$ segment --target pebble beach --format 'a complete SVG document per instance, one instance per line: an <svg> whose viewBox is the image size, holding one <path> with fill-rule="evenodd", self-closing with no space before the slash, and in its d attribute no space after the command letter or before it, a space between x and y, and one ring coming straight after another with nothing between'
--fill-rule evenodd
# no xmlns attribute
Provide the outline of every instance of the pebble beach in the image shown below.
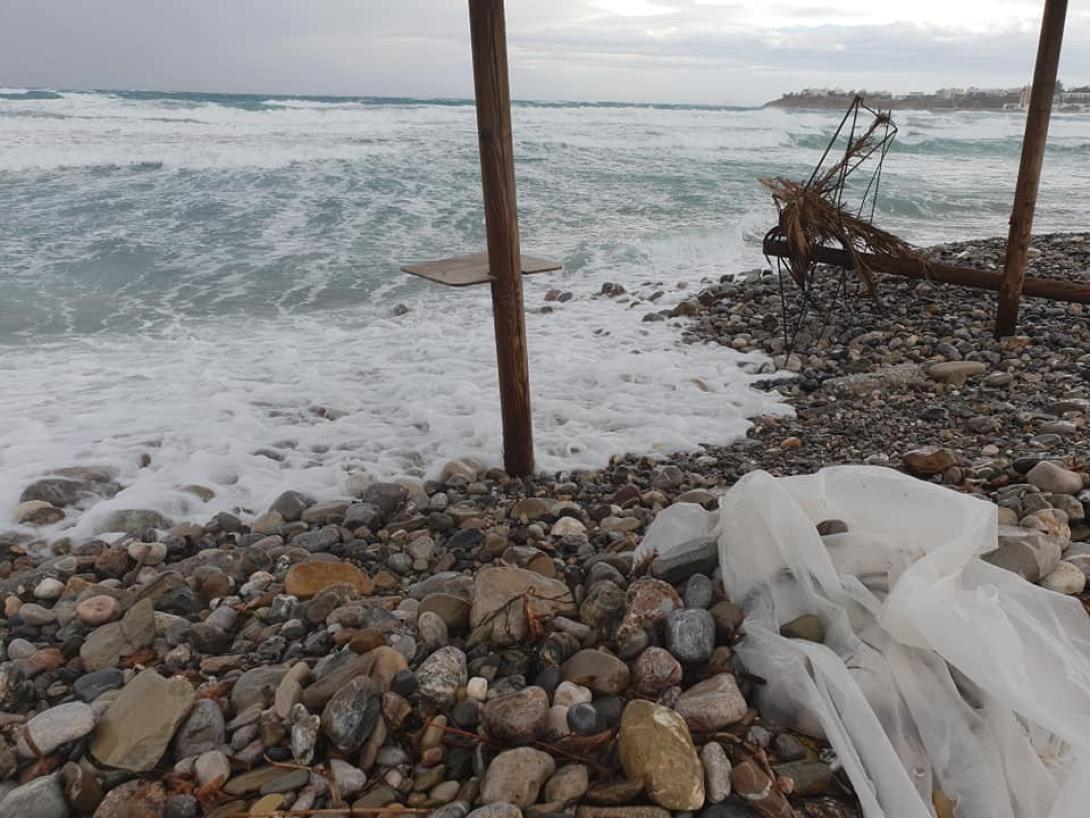
<svg viewBox="0 0 1090 818"><path fill-rule="evenodd" d="M430 815L436 818L717 818L860 815L847 778L827 744L763 718L754 699L762 682L734 658L747 614L722 591L715 540L700 541L680 554L636 559L633 552L659 511L681 501L715 509L719 494L755 468L786 476L852 462L886 466L996 504L1000 538L986 559L1052 591L1086 601L1090 561L1090 435L1090 314L1080 306L1025 299L1018 337L993 339L994 294L880 275L880 302L853 293L840 308L805 322L791 351L784 344L779 287L767 269L702 280L684 301L644 318L674 326L681 340L769 356L763 388L782 396L795 413L757 418L745 439L662 457L636 453L615 457L606 468L513 478L466 457L445 463L435 480L355 480L344 497L316 497L291 489L268 507L175 524L148 508L114 512L110 538L37 540L27 532L121 488L112 470L81 465L27 484L10 533L0 533L0 814L34 818L188 818L254 815ZM1086 280L1090 264L1090 233L1037 236L1029 274ZM935 258L1001 268L1003 242L997 239L944 244L929 251ZM609 283L597 298L654 303L656 287ZM824 622L807 614L783 627L789 637L822 642ZM558 291L528 309L563 310L566 299ZM938 815L954 814L937 790Z"/></svg>

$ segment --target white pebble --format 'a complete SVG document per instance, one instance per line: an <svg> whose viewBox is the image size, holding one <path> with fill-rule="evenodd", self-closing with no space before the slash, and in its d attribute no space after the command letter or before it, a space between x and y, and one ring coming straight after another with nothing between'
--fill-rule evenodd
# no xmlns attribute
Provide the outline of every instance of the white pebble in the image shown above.
<svg viewBox="0 0 1090 818"><path fill-rule="evenodd" d="M590 703L593 698L593 694L589 688L567 681L562 681L556 688L553 699L553 705L562 706L569 708L577 704L584 703Z"/></svg>
<svg viewBox="0 0 1090 818"><path fill-rule="evenodd" d="M142 560L144 565L149 566L157 565L163 562L167 555L167 548L164 543L156 542L135 542L130 543L127 550L130 557L134 560Z"/></svg>
<svg viewBox="0 0 1090 818"><path fill-rule="evenodd" d="M56 578L46 577L41 580L35 587L33 593L35 598L43 600L53 600L59 598L64 590L65 584Z"/></svg>
<svg viewBox="0 0 1090 818"><path fill-rule="evenodd" d="M1040 583L1041 586L1050 590L1069 595L1081 594L1086 585L1086 576L1076 565L1067 561L1060 561L1054 570L1043 578Z"/></svg>
<svg viewBox="0 0 1090 818"><path fill-rule="evenodd" d="M486 697L488 689L488 681L484 677L476 676L468 680L466 687L466 696L468 698L483 702Z"/></svg>

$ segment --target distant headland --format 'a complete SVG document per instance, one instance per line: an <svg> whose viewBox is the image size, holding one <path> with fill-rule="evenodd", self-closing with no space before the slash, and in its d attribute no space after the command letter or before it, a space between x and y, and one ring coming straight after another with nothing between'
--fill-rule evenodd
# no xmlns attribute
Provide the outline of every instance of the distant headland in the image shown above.
<svg viewBox="0 0 1090 818"><path fill-rule="evenodd" d="M768 103L764 107L803 109L843 109L858 95L864 97L868 105L875 108L982 111L1024 110L1028 106L1029 85L1015 88L945 88L932 92L913 91L897 95L887 91L810 88L788 93ZM1068 88L1058 81L1053 103L1054 111L1090 112L1090 85Z"/></svg>

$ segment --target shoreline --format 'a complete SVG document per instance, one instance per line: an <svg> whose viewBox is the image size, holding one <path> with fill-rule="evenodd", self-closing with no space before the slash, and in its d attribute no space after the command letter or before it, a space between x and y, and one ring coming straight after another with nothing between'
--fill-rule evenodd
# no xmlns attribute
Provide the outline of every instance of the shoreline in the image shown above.
<svg viewBox="0 0 1090 818"><path fill-rule="evenodd" d="M1028 298L1023 301L1021 330L1027 334L999 343L990 338L989 316L994 309L995 293L880 276L885 309L857 293L827 327L809 317L790 361L784 356L780 294L767 270L723 275L718 284L705 278L670 308L643 314L643 321L671 321L684 344L722 345L746 356L761 355L774 362L759 369L769 376L753 385L781 398L786 413L752 416L747 434L729 444L707 444L691 451L618 453L600 468L568 470L577 473L609 472L618 464L643 463L676 464L728 485L755 466L777 475L798 473L828 465L853 462L901 465L901 454L914 448L939 445L957 450L960 473L971 485L974 466L986 474L1008 467L998 462L1015 454L1090 459L1090 445L1082 443L1090 405L1090 357L1071 350L1090 338L1088 315L1081 306ZM53 471L25 487L23 498L40 504L28 513L46 523L77 505L83 514L118 491L117 474L112 469L80 466ZM1075 278L1090 271L1090 233L1036 235L1030 274ZM927 250L936 259L997 269L1002 267L1002 239L996 238L947 243ZM930 364L961 360L982 362L987 371L951 388L926 374ZM120 535L144 520L168 529L174 523L153 509L116 511ZM363 472L347 475L339 489L324 492L319 501L349 499L374 478ZM657 295L607 284L595 296L634 303L653 303ZM34 541L33 527L0 532L0 544L25 546ZM214 491L203 484L176 487L196 503L209 500ZM548 312L568 294L556 289L545 294L545 305L527 304L528 311ZM538 472L535 481L556 479L559 472ZM1021 430L1028 424L1039 428L1037 439ZM421 477L403 478L420 487L429 482ZM181 524L200 522L198 509ZM954 328L965 317L971 318L969 327ZM442 467L436 462L428 471L437 476ZM893 394L904 403L889 407ZM807 340L822 334L816 348Z"/></svg>

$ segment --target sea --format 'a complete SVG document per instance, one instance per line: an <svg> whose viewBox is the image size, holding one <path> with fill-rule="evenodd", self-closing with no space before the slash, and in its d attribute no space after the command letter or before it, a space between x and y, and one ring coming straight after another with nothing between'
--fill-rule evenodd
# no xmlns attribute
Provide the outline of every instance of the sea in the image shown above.
<svg viewBox="0 0 1090 818"><path fill-rule="evenodd" d="M402 274L401 265L485 249L474 107L468 100L316 97L0 88L0 530L27 484L61 466L109 466L125 489L54 526L53 534L91 535L116 508L152 508L175 520L205 520L218 511L260 512L283 489L336 497L354 475L434 477L446 459L468 455L494 466L503 460L488 287L448 288ZM759 176L808 176L841 117L837 112L650 104L516 102L512 111L523 252L562 262L563 270L525 278L537 467L549 473L599 467L620 452L663 454L737 439L755 415L791 411L775 394L754 387L772 366L766 359L719 346L680 343L682 321L644 321L722 277L765 266L759 241L776 216ZM1022 113L896 113L900 132L884 166L876 216L882 225L919 244L1005 234L1018 164ZM1039 232L1088 228L1090 205L1090 117L1054 115L1035 227ZM605 283L621 284L628 296L602 296ZM208 502L183 488L192 484L213 490ZM571 296L546 302L551 289Z"/></svg>

